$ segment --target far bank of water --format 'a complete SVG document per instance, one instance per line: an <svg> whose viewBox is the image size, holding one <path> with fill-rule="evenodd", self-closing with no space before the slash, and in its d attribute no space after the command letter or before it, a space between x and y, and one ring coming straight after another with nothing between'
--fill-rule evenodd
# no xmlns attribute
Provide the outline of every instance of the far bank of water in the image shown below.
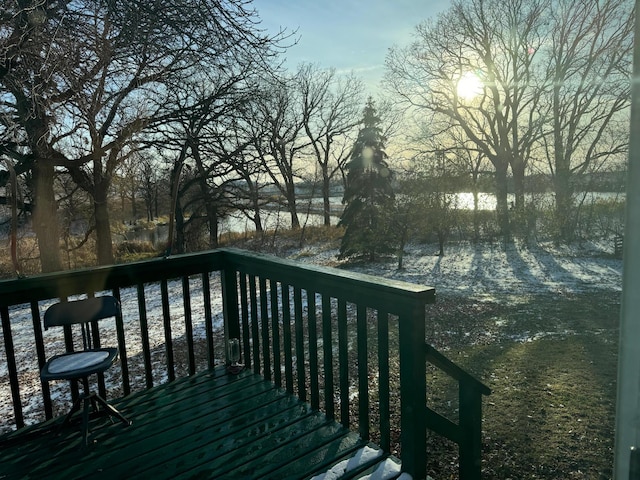
<svg viewBox="0 0 640 480"><path fill-rule="evenodd" d="M301 225L312 226L322 225L324 220L322 213L323 203L322 198L311 198L298 201L298 212ZM291 225L291 216L284 208L273 205L265 207L261 212L263 229L270 231L281 229L289 229ZM116 243L126 240L151 242L155 246L166 243L168 232L168 225L160 225L153 229L139 230L127 232L126 237L120 235L115 239ZM219 226L219 234L223 236L230 233L236 234L255 231L255 224L240 212L234 212L221 220ZM620 201L624 200L624 194L612 192L587 192L578 194L575 201L587 204L602 201ZM469 192L448 194L452 200L452 208L460 210L473 210L474 206L473 194ZM550 193L527 194L526 203L535 203L537 209L552 208L554 201L554 195ZM496 196L491 193L480 192L478 196L478 210L494 211L496 207ZM331 219L331 224L336 225L343 210L342 196L331 196L330 201L332 214ZM507 200L509 204L516 201L514 194L509 194Z"/></svg>

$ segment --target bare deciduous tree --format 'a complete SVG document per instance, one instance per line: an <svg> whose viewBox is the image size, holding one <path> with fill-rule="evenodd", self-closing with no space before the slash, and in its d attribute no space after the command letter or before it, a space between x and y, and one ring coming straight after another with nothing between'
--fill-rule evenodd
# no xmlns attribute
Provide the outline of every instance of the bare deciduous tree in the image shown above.
<svg viewBox="0 0 640 480"><path fill-rule="evenodd" d="M623 0L608 0L600 3L587 0L566 0L550 5L552 22L548 42L542 47L548 94L540 105L540 116L547 119L543 149L553 181L556 204L556 215L559 237L567 241L572 238L577 220L574 206L575 178L591 171L608 160L626 152L628 141L628 119L622 114L630 106L630 86L628 79L630 74L633 43L633 17L630 3Z"/></svg>
<svg viewBox="0 0 640 480"><path fill-rule="evenodd" d="M357 126L360 120L360 111L363 100L363 86L362 81L352 75L338 79L334 70L322 70L308 63L300 68L297 80L303 105L302 114L305 132L310 142L310 146L320 171L322 185L323 211L323 223L330 226L331 211L330 194L331 181L344 167L350 157L351 149L357 133Z"/></svg>
<svg viewBox="0 0 640 480"><path fill-rule="evenodd" d="M514 184L516 219L524 218L525 175L532 159L546 156L555 182L558 217L565 219L572 206L572 177L593 168L598 161L615 156L624 151L624 136L615 134L619 113L628 106L628 76L632 40L631 4L622 0L592 2L585 0L507 0L458 0L434 22L424 22L416 28L416 41L408 47L392 49L387 59L388 73L385 84L409 107L427 113L438 131L445 131L447 124L459 127L478 152L492 163L495 174L498 218L503 233L509 233L509 218L507 180L510 174Z"/></svg>
<svg viewBox="0 0 640 480"><path fill-rule="evenodd" d="M471 0L458 1L435 22L424 22L418 26L416 40L410 47L392 49L387 58L386 85L408 105L432 113L430 118L435 124L440 118L459 127L493 165L495 171L498 221L504 234L509 232L509 222L507 196L507 174L511 167L516 187L516 196L518 207L524 204L524 189L523 180L529 151L539 137L540 123L532 113L539 97L534 82L534 58L536 50L544 40L540 27L544 24L545 0L510 0L506 2Z"/></svg>
<svg viewBox="0 0 640 480"><path fill-rule="evenodd" d="M310 142L304 133L304 120L299 93L296 89L295 76L290 76L278 80L264 83L261 88L261 92L256 98L252 106L253 110L251 123L253 146L261 162L271 181L276 187L284 199L286 206L291 218L291 227L295 229L300 228L300 224L296 199L296 183L299 177L298 163L310 146Z"/></svg>
<svg viewBox="0 0 640 480"><path fill-rule="evenodd" d="M142 136L180 114L170 101L172 88L200 75L237 73L236 67L267 68L274 53L275 40L257 30L255 13L245 0L209 0L202 2L175 0L160 3L141 0L72 1L21 0L0 13L0 30L7 33L0 37L0 91L3 125L0 151L17 161L17 173L32 170L37 207L34 213L34 225L40 246L42 267L46 271L60 269L55 195L53 181L56 166L66 167L77 183L94 198L98 263L113 262L107 196L115 170L131 150L128 144L140 142Z"/></svg>

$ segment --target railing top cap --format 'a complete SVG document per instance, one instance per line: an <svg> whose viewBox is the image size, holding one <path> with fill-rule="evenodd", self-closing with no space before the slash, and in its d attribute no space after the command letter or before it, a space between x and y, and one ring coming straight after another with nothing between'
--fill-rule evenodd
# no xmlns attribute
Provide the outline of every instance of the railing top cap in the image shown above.
<svg viewBox="0 0 640 480"><path fill-rule="evenodd" d="M153 259L130 263L57 272L25 278L0 281L0 297L5 299L7 304L13 304L21 302L110 289L119 286L128 286L143 282L149 282L202 272L222 270L227 264L237 268L254 269L258 273L267 272L275 277L293 279L312 287L334 289L338 286L347 289L366 289L367 294L399 297L406 300L427 303L435 302L435 288L371 275L347 271L336 268L313 265L269 255L232 248L225 248L208 251Z"/></svg>
<svg viewBox="0 0 640 480"><path fill-rule="evenodd" d="M319 284L323 279L336 278L345 281L355 286L367 287L375 291L385 292L390 294L406 296L422 300L429 303L435 300L435 288L397 280L388 279L378 276L348 271L332 267L328 267L302 263L294 260L285 259L266 254L253 252L232 248L225 248L220 250L224 253L227 260L235 264L247 267L259 267L271 266L275 269L293 272L300 272L313 277Z"/></svg>

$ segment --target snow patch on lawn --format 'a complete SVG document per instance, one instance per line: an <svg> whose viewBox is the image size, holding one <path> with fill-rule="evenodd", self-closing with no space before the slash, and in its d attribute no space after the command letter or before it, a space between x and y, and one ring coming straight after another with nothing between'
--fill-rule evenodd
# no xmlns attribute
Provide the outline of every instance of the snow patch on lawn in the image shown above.
<svg viewBox="0 0 640 480"><path fill-rule="evenodd" d="M435 287L438 293L481 297L485 296L516 295L540 293L579 293L597 290L620 292L622 288L622 260L612 257L612 247L605 243L587 243L571 246L556 246L550 243L528 246L520 241L505 245L501 243L490 243L474 244L464 242L445 245L445 256L436 256L437 249L435 245L412 245L405 248L403 270L398 270L396 257L384 258L374 262L365 263L337 261L338 250L305 248L304 256L292 251L289 256L303 262L334 266L353 271Z"/></svg>

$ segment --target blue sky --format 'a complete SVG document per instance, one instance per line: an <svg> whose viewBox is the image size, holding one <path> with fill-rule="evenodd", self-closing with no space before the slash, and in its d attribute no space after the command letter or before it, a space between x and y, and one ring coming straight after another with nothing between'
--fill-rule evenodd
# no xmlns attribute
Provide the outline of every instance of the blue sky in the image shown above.
<svg viewBox="0 0 640 480"><path fill-rule="evenodd" d="M339 72L347 72L352 70L362 78L368 86L377 85L383 74L384 60L388 49L394 45L406 45L410 43L415 26L425 19L433 18L451 4L450 0L254 0L253 4L263 22L262 26L271 32L277 32L278 28L298 29L299 42L286 53L288 67L293 69L302 62L314 62L325 68L334 67Z"/></svg>

